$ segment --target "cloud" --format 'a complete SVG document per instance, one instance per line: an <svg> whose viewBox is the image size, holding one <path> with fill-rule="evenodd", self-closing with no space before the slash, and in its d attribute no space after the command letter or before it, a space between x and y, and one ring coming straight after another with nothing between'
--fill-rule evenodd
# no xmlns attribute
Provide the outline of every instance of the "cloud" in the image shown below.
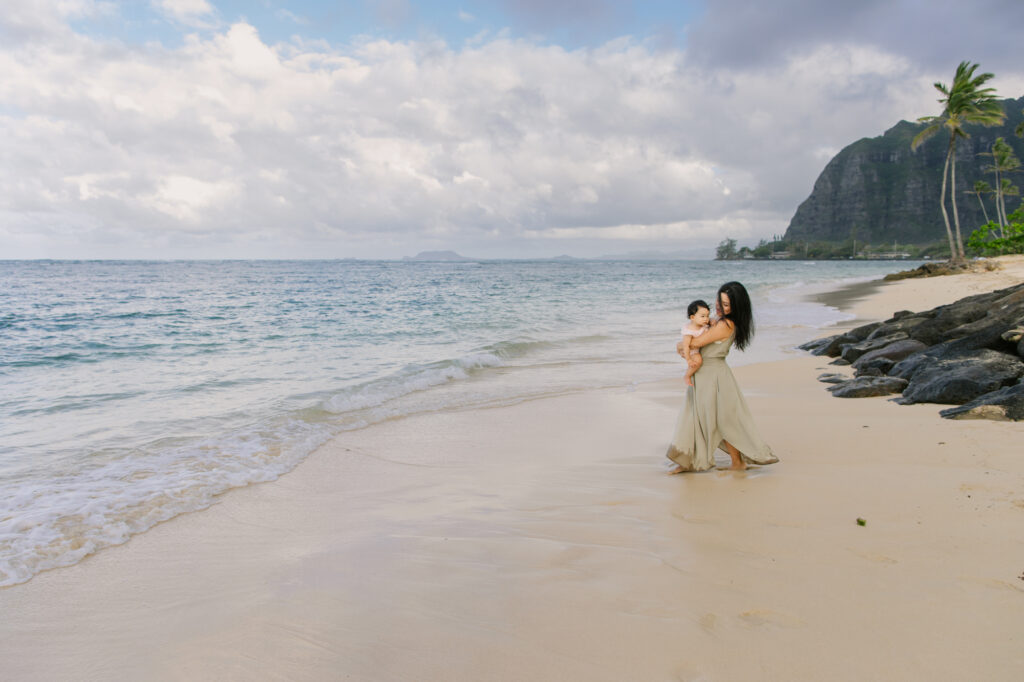
<svg viewBox="0 0 1024 682"><path fill-rule="evenodd" d="M453 248L478 255L597 255L637 243L674 249L712 246L726 235L748 242L781 232L832 152L865 135L877 135L900 119L934 112L933 82L944 74L924 68L900 51L869 43L817 42L758 65L711 64L686 50L625 38L592 48L572 50L499 36L458 48L431 39L412 42L366 39L345 46L295 41L268 45L254 26L243 22L186 38L180 47L103 42L61 27L59 14L36 22L62 34L55 40L0 44L0 138L5 140L0 168L0 249L11 256L165 257L394 257L429 248Z"/></svg>
<svg viewBox="0 0 1024 682"><path fill-rule="evenodd" d="M703 15L690 27L688 44L694 59L706 65L746 68L778 63L802 54L807 54L829 45L855 45L877 49L911 60L922 68L952 71L961 60L981 61L990 70L1019 70L1020 27L1024 25L1024 4L1016 0L978 0L969 4L953 0L934 0L925 4L908 0L859 0L855 2L809 2L805 0L779 0L769 3L753 3L746 0L710 0Z"/></svg>
<svg viewBox="0 0 1024 682"><path fill-rule="evenodd" d="M210 27L207 18L212 16L216 10L205 0L151 0L154 8L170 18L182 24L197 27Z"/></svg>
<svg viewBox="0 0 1024 682"><path fill-rule="evenodd" d="M116 14L116 7L113 2L97 0L63 0L56 2L33 0L6 0L0 15L0 45L11 47L16 45L50 40L72 34L68 21L94 17L110 16Z"/></svg>
<svg viewBox="0 0 1024 682"><path fill-rule="evenodd" d="M278 8L275 12L276 17L286 20L301 26L308 26L312 23L308 18L294 13L284 8Z"/></svg>

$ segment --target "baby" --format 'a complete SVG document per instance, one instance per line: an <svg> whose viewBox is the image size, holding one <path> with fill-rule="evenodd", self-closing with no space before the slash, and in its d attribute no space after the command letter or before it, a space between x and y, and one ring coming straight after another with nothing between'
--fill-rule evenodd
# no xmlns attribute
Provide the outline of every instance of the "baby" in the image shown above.
<svg viewBox="0 0 1024 682"><path fill-rule="evenodd" d="M709 329L710 309L707 303L702 300L695 300L688 305L687 312L689 323L682 328L680 342L682 346L681 354L687 362L687 370L684 377L687 385L693 386L692 377L702 364L702 357L698 348L691 348L692 339L702 334Z"/></svg>

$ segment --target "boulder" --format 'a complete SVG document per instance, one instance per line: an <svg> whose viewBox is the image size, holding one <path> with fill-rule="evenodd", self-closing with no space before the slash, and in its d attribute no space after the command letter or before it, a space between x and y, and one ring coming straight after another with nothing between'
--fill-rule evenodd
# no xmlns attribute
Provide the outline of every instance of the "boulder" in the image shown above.
<svg viewBox="0 0 1024 682"><path fill-rule="evenodd" d="M797 346L798 349L813 352L827 344L833 339L837 338L839 335L829 337L817 338Z"/></svg>
<svg viewBox="0 0 1024 682"><path fill-rule="evenodd" d="M855 376L877 376L890 373L889 372L895 364L895 361L883 357L872 359L870 362L864 363L857 367L854 372Z"/></svg>
<svg viewBox="0 0 1024 682"><path fill-rule="evenodd" d="M1002 337L1007 327L1006 322L993 317L980 320L965 326L971 326L973 333L936 344L923 351L910 355L892 368L889 374L912 380L914 374L922 368L943 360L961 358L971 355L982 349L988 349L1017 355L1023 357L1015 345Z"/></svg>
<svg viewBox="0 0 1024 682"><path fill-rule="evenodd" d="M798 346L799 349L809 351L813 355L834 357L839 356L844 345L856 344L865 340L884 323L876 322L855 328L843 333L810 341Z"/></svg>
<svg viewBox="0 0 1024 682"><path fill-rule="evenodd" d="M893 369L892 374L900 378L908 379L909 383L898 402L903 405L924 402L947 404L964 404L982 395L1015 383L1024 373L1024 362L1017 356L987 349L965 353L939 358L928 358L927 352L919 353L901 362ZM911 373L897 373L899 369L914 359L918 359L916 370Z"/></svg>
<svg viewBox="0 0 1024 682"><path fill-rule="evenodd" d="M826 389L836 397L851 398L882 396L900 392L907 386L907 380L891 377L861 377L842 382Z"/></svg>
<svg viewBox="0 0 1024 682"><path fill-rule="evenodd" d="M903 332L898 332L889 335L842 346L841 357L846 360L852 363L865 354L875 350L883 348L888 345L897 341L903 340L908 338L907 334Z"/></svg>
<svg viewBox="0 0 1024 682"><path fill-rule="evenodd" d="M984 394L960 406L939 411L942 417L952 419L987 419L1001 421L1017 421L1024 420L1024 383L1020 383Z"/></svg>
<svg viewBox="0 0 1024 682"><path fill-rule="evenodd" d="M859 342L861 339L848 333L844 333L822 339L816 340L814 348L807 348L808 344L803 344L800 348L811 351L812 355L835 357L839 355L842 345Z"/></svg>
<svg viewBox="0 0 1024 682"><path fill-rule="evenodd" d="M840 357L838 357L830 362L829 365L842 366L848 366L852 364L850 362Z"/></svg>
<svg viewBox="0 0 1024 682"><path fill-rule="evenodd" d="M934 345L956 337L950 336L950 331L984 317L986 312L981 305L965 305L951 304L937 309L937 315L915 326L909 333L912 338L928 345Z"/></svg>
<svg viewBox="0 0 1024 682"><path fill-rule="evenodd" d="M909 335L911 330L929 321L932 317L929 312L898 318L894 318L884 322L867 336L865 340L871 340L877 338L891 335L899 332L903 332Z"/></svg>
<svg viewBox="0 0 1024 682"><path fill-rule="evenodd" d="M806 343L799 345L799 349L811 352L814 355L828 355L833 356L838 355L838 348L840 343L848 343L854 341L853 337L845 338L845 334L838 334L832 336L815 339Z"/></svg>
<svg viewBox="0 0 1024 682"><path fill-rule="evenodd" d="M837 373L826 373L818 376L817 379L821 382L834 384L848 380L850 378L845 375Z"/></svg>
<svg viewBox="0 0 1024 682"><path fill-rule="evenodd" d="M861 355L853 364L855 370L872 365L880 367L883 371L887 371L897 362L915 353L925 350L927 346L921 342L910 338L905 338ZM873 363L877 359L887 360L887 363Z"/></svg>
<svg viewBox="0 0 1024 682"><path fill-rule="evenodd" d="M862 340L866 339L877 329L882 326L883 322L873 322L855 328L848 331L847 334L857 340Z"/></svg>
<svg viewBox="0 0 1024 682"><path fill-rule="evenodd" d="M1013 287L968 297L934 309L932 318L921 323L908 330L910 336L928 345L932 345L974 334L1001 320L1009 321L1024 315L1024 283Z"/></svg>

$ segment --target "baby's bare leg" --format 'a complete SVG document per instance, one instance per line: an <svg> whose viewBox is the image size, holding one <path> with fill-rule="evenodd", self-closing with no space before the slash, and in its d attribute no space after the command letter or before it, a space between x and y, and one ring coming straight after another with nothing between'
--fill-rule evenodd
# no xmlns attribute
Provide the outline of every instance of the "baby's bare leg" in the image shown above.
<svg viewBox="0 0 1024 682"><path fill-rule="evenodd" d="M688 386L693 386L692 377L700 367L702 364L702 356L697 352L693 352L688 358L688 365L687 370L684 376L685 381Z"/></svg>

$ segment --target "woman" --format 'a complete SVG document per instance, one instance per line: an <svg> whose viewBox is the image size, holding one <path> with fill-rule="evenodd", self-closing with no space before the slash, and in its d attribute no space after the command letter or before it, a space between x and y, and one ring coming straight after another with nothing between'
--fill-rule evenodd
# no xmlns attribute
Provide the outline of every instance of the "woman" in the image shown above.
<svg viewBox="0 0 1024 682"><path fill-rule="evenodd" d="M725 358L733 344L742 351L748 345L754 334L754 322L749 295L741 283L733 281L722 285L718 291L716 307L719 318L710 329L691 341L691 347L700 348L704 363L692 377L693 385L687 389L686 402L677 422L674 438L666 456L677 465L670 473L707 470L715 467L714 452L719 446L731 456L731 470L743 470L750 464L769 464L779 461L757 431L746 403Z"/></svg>

